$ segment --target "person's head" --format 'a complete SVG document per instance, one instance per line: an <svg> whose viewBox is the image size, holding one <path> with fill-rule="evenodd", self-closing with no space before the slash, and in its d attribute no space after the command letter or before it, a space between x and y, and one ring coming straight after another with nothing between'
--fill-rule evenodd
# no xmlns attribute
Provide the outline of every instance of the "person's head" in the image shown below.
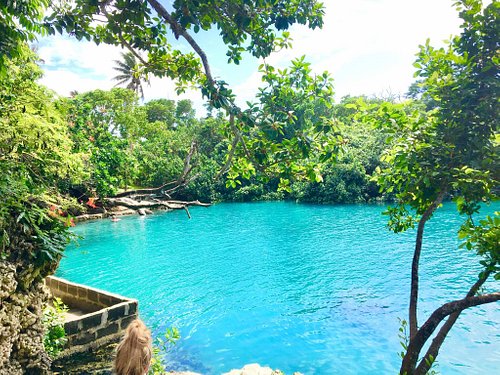
<svg viewBox="0 0 500 375"><path fill-rule="evenodd" d="M150 332L141 320L137 319L130 323L126 330L125 335L117 348L117 352L114 365L114 370L117 375L142 375L146 374L150 365L152 353L152 341Z"/></svg>

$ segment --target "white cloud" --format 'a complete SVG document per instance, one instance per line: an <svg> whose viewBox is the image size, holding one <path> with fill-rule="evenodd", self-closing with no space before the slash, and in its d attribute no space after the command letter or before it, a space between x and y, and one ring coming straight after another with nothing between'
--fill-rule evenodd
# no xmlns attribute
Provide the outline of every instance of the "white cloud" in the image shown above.
<svg viewBox="0 0 500 375"><path fill-rule="evenodd" d="M44 62L42 66L45 72L41 82L61 95L66 96L73 90L83 92L95 89L110 89L114 85L112 78L115 74L113 70L113 60L120 59L120 50L118 47L103 45L98 46L93 43L87 42L81 42L65 37L57 36L42 39L37 47L38 53Z"/></svg>
<svg viewBox="0 0 500 375"><path fill-rule="evenodd" d="M270 64L282 67L288 65L290 60L305 55L307 60L312 62L313 71L320 73L326 70L330 72L335 80L336 98L349 94L379 94L387 91L404 93L413 79L413 63L419 44L423 44L430 37L433 44L442 44L442 41L459 32L460 21L451 1L437 0L331 0L325 2L326 12L323 29L319 30L311 30L299 25L292 27L293 49L274 54L267 59ZM251 96L250 91L256 92L260 82L254 75L235 89L238 93L240 86L245 92L245 96Z"/></svg>

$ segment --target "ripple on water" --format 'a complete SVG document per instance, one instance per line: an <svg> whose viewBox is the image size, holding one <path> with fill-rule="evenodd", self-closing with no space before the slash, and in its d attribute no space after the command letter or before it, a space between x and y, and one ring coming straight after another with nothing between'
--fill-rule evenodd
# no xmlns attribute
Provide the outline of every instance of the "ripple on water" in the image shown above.
<svg viewBox="0 0 500 375"><path fill-rule="evenodd" d="M193 208L191 221L182 212L160 213L146 217L127 217L116 223L101 221L78 225L74 230L85 237L78 247L69 247L57 273L62 277L139 299L141 315L157 336L172 324L181 330L182 339L167 358L172 368L193 370L206 374L216 374L254 361L289 372L300 371L306 374L323 374L396 373L398 365L398 317L405 317L414 232L395 235L386 230L381 205L320 206L273 202L250 204L222 204L207 208ZM457 251L456 228L458 221L450 204L445 206L426 230L421 279L421 306L425 314L444 301L461 297L477 272L477 260L466 251ZM442 374L484 374L500 367L500 347L499 310L497 304L469 310L461 316L438 357Z"/></svg>

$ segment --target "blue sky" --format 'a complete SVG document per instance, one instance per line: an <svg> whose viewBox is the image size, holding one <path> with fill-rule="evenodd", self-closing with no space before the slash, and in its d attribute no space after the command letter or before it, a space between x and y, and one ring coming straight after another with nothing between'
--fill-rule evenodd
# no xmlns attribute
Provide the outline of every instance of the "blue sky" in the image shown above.
<svg viewBox="0 0 500 375"><path fill-rule="evenodd" d="M288 65L291 59L305 55L315 72L329 71L333 77L337 101L344 95L371 95L404 94L413 79L413 62L419 45L430 37L432 45L442 45L444 40L459 33L460 20L450 0L326 0L325 26L320 30L310 30L300 25L294 26L290 30L293 40L293 49L271 55L266 61L281 68ZM82 92L98 88L109 89L115 85L111 78L116 75L113 61L120 58L120 48L77 41L68 37L57 36L39 40L37 48L44 62L45 75L41 82L61 95L68 95L73 89ZM226 50L218 37L217 31L203 34L193 34L207 53L214 74L227 81L242 103L253 98L260 83L260 77L256 67L262 62L248 55L240 65L227 64ZM177 99L172 81L153 78L150 87L145 87L145 101L157 98ZM193 90L182 97L194 100L199 115L203 114L201 94Z"/></svg>

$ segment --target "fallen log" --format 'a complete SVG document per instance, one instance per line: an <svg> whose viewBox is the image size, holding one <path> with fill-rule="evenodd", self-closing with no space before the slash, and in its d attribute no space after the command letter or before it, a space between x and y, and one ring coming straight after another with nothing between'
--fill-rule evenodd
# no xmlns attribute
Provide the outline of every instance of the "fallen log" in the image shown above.
<svg viewBox="0 0 500 375"><path fill-rule="evenodd" d="M133 199L125 197L119 197L117 198L105 198L105 202L112 207L119 206L123 206L134 210L145 209L165 208L166 209L185 209L190 206L198 206L207 207L211 205L208 203L203 203L197 200L193 201L165 200L160 200L156 199L151 201L147 200L137 201Z"/></svg>

